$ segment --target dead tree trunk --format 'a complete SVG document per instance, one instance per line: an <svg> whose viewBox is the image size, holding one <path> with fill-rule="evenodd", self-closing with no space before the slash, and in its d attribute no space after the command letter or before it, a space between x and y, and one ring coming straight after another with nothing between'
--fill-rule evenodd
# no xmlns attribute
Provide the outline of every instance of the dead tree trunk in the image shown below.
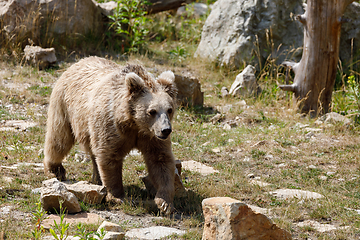
<svg viewBox="0 0 360 240"><path fill-rule="evenodd" d="M294 92L300 110L304 113L309 113L313 117L319 114L328 112L330 110L332 93L335 81L337 66L339 55L339 49L341 26L343 21L342 16L346 8L353 0L308 0L304 15L296 17L304 26L304 43L302 57L300 63L288 62L284 62L283 64L292 68L295 74L293 84L289 85L283 85L279 86L282 90Z"/></svg>

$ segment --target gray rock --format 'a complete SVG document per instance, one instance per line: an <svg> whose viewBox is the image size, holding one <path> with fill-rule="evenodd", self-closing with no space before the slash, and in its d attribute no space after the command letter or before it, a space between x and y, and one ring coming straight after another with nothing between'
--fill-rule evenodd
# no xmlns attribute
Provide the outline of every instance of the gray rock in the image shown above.
<svg viewBox="0 0 360 240"><path fill-rule="evenodd" d="M178 8L176 14L182 16L187 16L192 15L195 17L200 17L207 14L209 8L206 4L202 3L193 3L185 6L182 6Z"/></svg>
<svg viewBox="0 0 360 240"><path fill-rule="evenodd" d="M5 127L6 129L3 130L18 131L25 131L30 128L34 127L38 125L36 122L23 120L8 120L4 122L1 125Z"/></svg>
<svg viewBox="0 0 360 240"><path fill-rule="evenodd" d="M69 38L71 35L75 36L85 35L91 32L95 35L101 34L105 31L103 19L102 10L94 1L90 0L65 1L61 0L49 0L45 1L39 0L11 0L7 1L2 1L0 5L0 24L5 36L8 40L26 44L26 39L31 39L31 44L40 45L44 40L41 33L45 33L50 37L57 37L59 39Z"/></svg>
<svg viewBox="0 0 360 240"><path fill-rule="evenodd" d="M105 16L108 16L113 15L113 11L116 9L117 5L118 4L114 1L109 1L107 2L97 3L97 4L100 8L102 12Z"/></svg>
<svg viewBox="0 0 360 240"><path fill-rule="evenodd" d="M194 160L190 160L188 161L183 161L182 164L183 169L185 169L191 171L200 173L200 174L205 176L211 174L215 173L219 173L219 171L214 169L214 168L207 166L199 162L193 161Z"/></svg>
<svg viewBox="0 0 360 240"><path fill-rule="evenodd" d="M336 124L349 125L353 122L351 120L344 116L335 112L331 112L326 114L325 115L320 117L319 120L325 123L330 124Z"/></svg>
<svg viewBox="0 0 360 240"><path fill-rule="evenodd" d="M222 87L221 92L221 96L224 98L228 96L229 96L229 92L227 88L226 87Z"/></svg>
<svg viewBox="0 0 360 240"><path fill-rule="evenodd" d="M133 239L141 239L152 240L164 238L168 236L176 234L176 235L180 236L185 234L186 232L185 231L173 228L161 226L156 226L154 227L144 228L132 229L126 232L125 236L128 238Z"/></svg>
<svg viewBox="0 0 360 240"><path fill-rule="evenodd" d="M93 184L90 183L86 181L82 181L72 184L66 184L67 189L71 192L81 201L92 204L100 204L106 196L107 192L106 187Z"/></svg>
<svg viewBox="0 0 360 240"><path fill-rule="evenodd" d="M231 240L240 239L275 239L288 240L292 239L291 234L277 226L266 216L254 210L245 204L235 199L227 197L215 197L202 200L202 207L205 221L203 235L202 239L227 239Z"/></svg>
<svg viewBox="0 0 360 240"><path fill-rule="evenodd" d="M121 226L117 224L111 222L105 221L98 227L98 231L99 233L101 229L104 229L105 231L112 232L123 232L123 230Z"/></svg>
<svg viewBox="0 0 360 240"><path fill-rule="evenodd" d="M54 182L54 184L50 187L42 187L41 190L41 195L40 199L43 207L45 211L52 211L55 209L58 213L60 210L60 206L59 201L63 201L62 205L64 211L65 208L67 213L76 213L81 212L81 208L79 203L78 200L74 194L67 190L67 189L64 183L58 182Z"/></svg>
<svg viewBox="0 0 360 240"><path fill-rule="evenodd" d="M91 161L90 156L87 154L83 152L79 152L74 155L74 159L76 162L87 163Z"/></svg>
<svg viewBox="0 0 360 240"><path fill-rule="evenodd" d="M125 233L121 232L107 232L104 237L105 238L101 238L104 240L120 240L124 239Z"/></svg>
<svg viewBox="0 0 360 240"><path fill-rule="evenodd" d="M104 198L105 198L107 193L106 188L105 186L101 186L84 181L77 182L72 184L58 181L58 179L54 178L51 179L43 181L43 187L48 188L52 188L56 187L60 184L65 186L66 190L72 193L76 196L78 200L92 204L100 204Z"/></svg>
<svg viewBox="0 0 360 240"><path fill-rule="evenodd" d="M301 47L303 39L303 29L301 23L293 20L290 16L303 13L302 0L277 0L271 1L267 0L263 1L255 0L217 0L213 6L212 10L205 23L202 32L201 40L195 54L194 55L214 61L218 61L221 65L225 65L231 67L239 68L246 63L251 63L254 56L254 52L258 52L262 61L272 54L272 58L276 58L280 61L285 59L289 49ZM273 42L273 48L269 42L270 38ZM259 46L260 53L256 46ZM267 30L271 28L270 32ZM299 52L298 57L301 56Z"/></svg>
<svg viewBox="0 0 360 240"><path fill-rule="evenodd" d="M343 230L349 227L347 226L343 227L339 227L331 224L322 224L316 221L312 220L305 220L305 221L294 224L299 227L304 227L308 226L314 228L316 231L321 232L326 232L336 230Z"/></svg>
<svg viewBox="0 0 360 240"><path fill-rule="evenodd" d="M238 97L242 96L246 96L257 95L261 93L261 89L257 83L255 75L255 69L253 66L249 65L239 74L238 74L235 80L230 89L229 94L233 96L238 96Z"/></svg>
<svg viewBox="0 0 360 240"><path fill-rule="evenodd" d="M213 116L210 120L211 123L212 121L212 124L215 124L220 122L225 119L225 116L223 114L217 113L217 114Z"/></svg>
<svg viewBox="0 0 360 240"><path fill-rule="evenodd" d="M277 190L269 193L279 198L286 199L293 198L295 197L299 199L314 199L323 198L324 196L318 193L307 191L295 189L279 189Z"/></svg>
<svg viewBox="0 0 360 240"><path fill-rule="evenodd" d="M201 39L195 55L199 57L215 61L221 64L236 68L242 67L245 63L258 62L259 57L262 62L270 56L279 63L286 59L299 61L301 57L301 50L298 49L303 46L303 34L304 30L302 25L299 21L295 20L295 16L304 13L304 7L303 0L276 0L272 1L268 0L261 1L257 0L217 0L213 6L210 14L207 19L203 28ZM360 28L356 27L360 25L360 3L354 2L346 8L344 18L349 20L342 24L340 47L339 55L341 60L346 64L354 63L359 64L360 55L353 59L355 49L359 49L360 45ZM359 66L352 66L355 68Z"/></svg>
<svg viewBox="0 0 360 240"><path fill-rule="evenodd" d="M39 66L40 70L46 68L55 63L56 63L57 59L55 53L55 49L53 48L42 48L38 46L32 46L26 45L24 51L24 55L26 60L32 64L36 66Z"/></svg>

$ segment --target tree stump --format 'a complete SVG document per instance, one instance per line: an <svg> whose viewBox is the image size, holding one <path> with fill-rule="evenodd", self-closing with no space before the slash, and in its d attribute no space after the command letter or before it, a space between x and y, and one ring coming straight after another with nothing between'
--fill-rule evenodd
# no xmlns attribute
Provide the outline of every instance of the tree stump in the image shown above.
<svg viewBox="0 0 360 240"><path fill-rule="evenodd" d="M332 93L336 77L336 73L339 54L339 45L340 41L341 25L344 20L342 16L346 8L353 0L308 0L305 13L296 17L304 26L304 42L302 58L299 63L289 62L284 62L283 64L292 68L295 74L293 84L289 85L279 85L282 90L294 92L295 97L297 101L299 109L304 113L309 113L313 118L319 114L329 112L331 104Z"/></svg>

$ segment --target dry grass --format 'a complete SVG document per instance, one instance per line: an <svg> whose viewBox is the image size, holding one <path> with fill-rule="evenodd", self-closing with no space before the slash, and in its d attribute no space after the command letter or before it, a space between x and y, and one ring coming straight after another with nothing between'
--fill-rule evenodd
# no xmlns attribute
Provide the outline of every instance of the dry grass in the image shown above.
<svg viewBox="0 0 360 240"><path fill-rule="evenodd" d="M292 233L294 239L359 239L360 218L358 213L348 209L360 209L360 190L359 125L347 127L340 125L316 125L315 120L299 114L294 110L291 96L279 90L276 85L284 82L283 70L269 60L257 78L264 92L258 97L238 98L222 98L220 92L223 86L230 87L240 70L231 70L192 58L197 41L183 33L184 39L178 39L181 43L168 40L160 42L151 42L147 53L140 55L124 56L128 61L141 63L156 75L163 70L172 70L178 74L186 74L198 77L201 82L205 98L204 108L179 108L174 123L174 131L172 138L175 156L182 161L194 160L215 168L220 173L206 176L188 171L183 172L182 179L187 191L187 197L175 198L176 216L156 221L155 225L175 226L189 231L183 239L201 239L203 220L201 202L205 198L219 196L230 196L243 202L272 210L270 216L276 224ZM74 60L81 58L83 54L73 54L68 52L61 58L69 60L53 68L42 71L21 62L21 56L13 57L17 51L13 50L13 55L4 56L0 64L0 121L20 119L36 121L39 125L24 132L10 132L0 131L0 165L9 166L21 162L42 163L42 156L37 153L43 147L47 105L53 84ZM32 189L39 187L46 176L30 167L23 167L16 170L1 168L0 191L0 232L4 232L8 239L29 239L35 223L30 214L35 211L39 196L31 193ZM83 206L89 211L95 210L110 211L118 209L126 213L145 217L159 214L154 204L149 203L149 197L140 178L146 173L144 162L140 156L131 156L126 159L124 170L124 178L127 196L133 200L118 206L103 205L95 206ZM74 155L81 150L76 146L67 157L66 164L69 180L91 180L91 164L75 162ZM274 197L268 193L279 188L299 189L317 192L324 195L324 199L314 200L289 199L283 200ZM347 228L321 233L310 227L297 227L295 224L307 220L314 220ZM350 105L346 95L335 94L334 109L341 111L342 107ZM271 185L264 187L250 184L250 175ZM168 53L174 50L179 54L179 46L185 50L187 56L180 56L182 61ZM313 137L307 138L308 130L298 124L320 129ZM211 118L217 113L223 110L224 119L218 123L212 123ZM121 64L125 63L123 55L109 54L110 58ZM13 206L11 214L5 214L1 209L6 206ZM224 130L223 125L228 122L235 123L231 130ZM126 228L134 227L126 222L119 222ZM245 100L246 106L239 104L240 100Z"/></svg>

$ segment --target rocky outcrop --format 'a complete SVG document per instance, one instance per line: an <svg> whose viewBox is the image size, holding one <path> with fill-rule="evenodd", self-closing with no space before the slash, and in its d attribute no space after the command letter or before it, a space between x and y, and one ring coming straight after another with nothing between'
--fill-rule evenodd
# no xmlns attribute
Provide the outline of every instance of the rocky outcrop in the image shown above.
<svg viewBox="0 0 360 240"><path fill-rule="evenodd" d="M226 197L219 197L215 198L210 198L203 200L202 205L205 220L202 240L207 240L219 239L228 240L238 240L245 239L249 240L262 239L285 240L292 239L291 234L275 225L269 218L262 214L253 211L249 206L234 199Z"/></svg>
<svg viewBox="0 0 360 240"><path fill-rule="evenodd" d="M281 63L284 59L299 61L301 57L301 50L298 48L303 46L303 26L299 21L295 20L295 16L304 13L303 0L277 0L271 1L267 0L263 1L257 0L218 0L213 6L210 14L207 19L203 28L201 40L195 55L201 58L208 59L233 68L240 68L247 64L254 62L258 63L259 57L262 62L269 57L277 60L277 63ZM360 46L360 29L357 27L360 23L360 3L354 2L346 8L344 16L345 21L342 25L340 48L340 59L346 64L356 61L359 57L355 52Z"/></svg>
<svg viewBox="0 0 360 240"><path fill-rule="evenodd" d="M203 28L201 40L197 49L195 55L213 61L217 61L222 65L238 68L243 66L246 63L250 63L255 55L255 51L263 60L271 54L273 58L278 58L282 60L286 58L288 49L301 47L303 38L302 31L303 29L301 23L292 19L290 15L303 13L302 0L276 0L272 1L246 0L218 0L213 6L210 14L207 19ZM273 41L273 45L269 40Z"/></svg>
<svg viewBox="0 0 360 240"><path fill-rule="evenodd" d="M94 1L90 0L65 1L59 0L49 0L45 1L35 0L11 0L7 1L0 1L0 20L2 32L8 41L27 43L28 37L36 45L40 45L50 44L45 40L52 37L57 37L57 41L63 39L65 42L69 36L82 35L90 33L97 35L102 34L104 30L102 10Z"/></svg>

